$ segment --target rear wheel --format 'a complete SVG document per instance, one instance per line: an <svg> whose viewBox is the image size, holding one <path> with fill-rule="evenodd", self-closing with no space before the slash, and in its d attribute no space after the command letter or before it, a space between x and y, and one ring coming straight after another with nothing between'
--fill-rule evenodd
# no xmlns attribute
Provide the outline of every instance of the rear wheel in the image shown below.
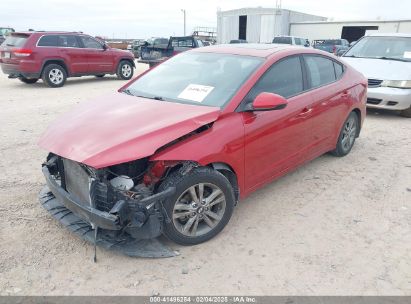
<svg viewBox="0 0 411 304"><path fill-rule="evenodd" d="M118 78L124 80L128 80L132 78L134 70L132 64L128 61L124 60L120 62L117 68L117 73L116 73Z"/></svg>
<svg viewBox="0 0 411 304"><path fill-rule="evenodd" d="M340 157L347 155L351 150L355 142L359 129L359 122L357 114L352 111L344 123L339 136L337 144L336 149L331 152L334 155Z"/></svg>
<svg viewBox="0 0 411 304"><path fill-rule="evenodd" d="M48 64L44 69L43 73L42 74L42 79L44 83L48 86L53 88L62 87L64 84L66 80L67 76L67 74L65 70L61 65L55 64Z"/></svg>
<svg viewBox="0 0 411 304"><path fill-rule="evenodd" d="M18 79L24 83L28 84L32 84L37 82L38 80L38 78L32 78L18 77Z"/></svg>
<svg viewBox="0 0 411 304"><path fill-rule="evenodd" d="M208 167L196 168L186 174L182 174L178 171L171 174L163 183L160 187L161 191L171 186L176 188L176 193L164 202L164 208L166 213L166 221L164 224L164 233L168 238L177 243L184 245L195 245L207 241L219 233L226 225L230 219L233 211L235 201L233 189L226 177L220 173Z"/></svg>
<svg viewBox="0 0 411 304"><path fill-rule="evenodd" d="M409 118L411 118L411 105L409 108L401 111L400 114L402 116Z"/></svg>

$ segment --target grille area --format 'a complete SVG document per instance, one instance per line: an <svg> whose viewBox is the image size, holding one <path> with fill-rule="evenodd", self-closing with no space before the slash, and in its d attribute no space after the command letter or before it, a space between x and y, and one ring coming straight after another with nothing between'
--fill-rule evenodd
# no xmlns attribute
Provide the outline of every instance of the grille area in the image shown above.
<svg viewBox="0 0 411 304"><path fill-rule="evenodd" d="M381 103L382 99L372 98L367 98L367 104L370 104L377 105Z"/></svg>
<svg viewBox="0 0 411 304"><path fill-rule="evenodd" d="M373 87L380 87L382 82L382 80L374 79L368 79L368 87L372 88Z"/></svg>
<svg viewBox="0 0 411 304"><path fill-rule="evenodd" d="M86 205L90 205L89 182L89 177L86 171L77 163L73 161L67 159L63 159L64 169L64 173L66 186L66 190L78 201Z"/></svg>

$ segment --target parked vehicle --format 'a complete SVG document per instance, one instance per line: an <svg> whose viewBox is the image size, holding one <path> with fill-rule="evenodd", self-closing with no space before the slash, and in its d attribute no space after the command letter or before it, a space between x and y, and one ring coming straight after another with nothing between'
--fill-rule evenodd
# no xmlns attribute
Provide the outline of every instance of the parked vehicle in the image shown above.
<svg viewBox="0 0 411 304"><path fill-rule="evenodd" d="M272 43L277 44L299 45L307 47L311 46L310 45L309 39L297 37L291 36L278 36L273 39Z"/></svg>
<svg viewBox="0 0 411 304"><path fill-rule="evenodd" d="M247 40L241 39L235 39L237 40L232 40L228 43L233 44L244 43L248 43Z"/></svg>
<svg viewBox="0 0 411 304"><path fill-rule="evenodd" d="M363 37L351 48L344 54L343 59L363 74L368 78L368 92L367 107L391 110L399 110L401 115L407 117L411 117L411 35L397 33L393 34L379 33Z"/></svg>
<svg viewBox="0 0 411 304"><path fill-rule="evenodd" d="M348 50L350 46L348 41L344 39L327 39L323 40L314 40L313 43L313 47L327 52L332 53L335 55L339 55L341 56L344 52Z"/></svg>
<svg viewBox="0 0 411 304"><path fill-rule="evenodd" d="M202 40L203 46L208 46L212 45L210 41Z"/></svg>
<svg viewBox="0 0 411 304"><path fill-rule="evenodd" d="M23 82L29 84L36 83L41 77L45 84L51 87L60 87L64 85L67 77L75 77L87 75L94 75L98 77L102 77L106 74L117 74L118 78L125 80L131 79L133 75L134 61L133 55L128 51L124 51L112 48L108 46L103 42L93 37L81 33L73 32L16 32L10 34L0 48L0 65L3 72L9 75L9 78L18 78Z"/></svg>
<svg viewBox="0 0 411 304"><path fill-rule="evenodd" d="M138 40L134 40L132 46L132 52L135 58L140 58L140 50L141 46L146 44L147 42L146 40L140 39L136 39ZM168 40L167 41L168 43Z"/></svg>
<svg viewBox="0 0 411 304"><path fill-rule="evenodd" d="M9 34L13 32L14 32L16 31L12 28L6 27L0 27L0 45L5 41L5 37Z"/></svg>
<svg viewBox="0 0 411 304"><path fill-rule="evenodd" d="M194 48L203 47L202 41L191 36L186 36L182 37L170 37L167 46L148 45L141 47L141 59L137 62L149 64L150 68L162 62L170 57L174 55Z"/></svg>
<svg viewBox="0 0 411 304"><path fill-rule="evenodd" d="M98 228L97 243L117 248L125 246L127 237L138 239L152 239L163 233L172 241L185 245L193 245L209 240L220 232L227 224L239 199L243 199L257 189L303 164L329 151L338 156L348 155L360 131L365 114L367 80L357 71L335 58L313 49L293 48L286 46L248 45L239 44L232 46L213 46L192 50L170 58L157 68L149 70L127 84L116 93L107 95L92 103L84 103L52 124L39 141L41 147L51 153L42 167L48 186L41 195L44 206L54 214L56 210L65 215L60 222L92 241L93 231L89 223ZM158 256L157 249L161 249L161 256L173 255L162 247L149 251L144 242L133 255ZM128 247L122 251L131 254Z"/></svg>

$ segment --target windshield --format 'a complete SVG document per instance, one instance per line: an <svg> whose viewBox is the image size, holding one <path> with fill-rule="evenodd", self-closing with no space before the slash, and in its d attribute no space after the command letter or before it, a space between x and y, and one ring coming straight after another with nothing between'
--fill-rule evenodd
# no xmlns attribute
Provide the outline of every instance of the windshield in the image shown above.
<svg viewBox="0 0 411 304"><path fill-rule="evenodd" d="M317 40L316 39L315 44L320 45L340 45L342 44L342 40Z"/></svg>
<svg viewBox="0 0 411 304"><path fill-rule="evenodd" d="M4 36L9 33L14 32L14 30L10 28L0 28L0 36Z"/></svg>
<svg viewBox="0 0 411 304"><path fill-rule="evenodd" d="M182 53L166 61L131 84L124 92L137 96L173 102L211 106L222 107L227 103L256 68L263 62L262 58L224 54L208 53L199 53Z"/></svg>
<svg viewBox="0 0 411 304"><path fill-rule="evenodd" d="M358 41L344 56L345 57L377 58L398 60L405 61L411 61L411 38L403 37L387 37L371 36L367 36Z"/></svg>
<svg viewBox="0 0 411 304"><path fill-rule="evenodd" d="M276 37L273 39L273 43L278 44L292 44L292 40L291 37Z"/></svg>

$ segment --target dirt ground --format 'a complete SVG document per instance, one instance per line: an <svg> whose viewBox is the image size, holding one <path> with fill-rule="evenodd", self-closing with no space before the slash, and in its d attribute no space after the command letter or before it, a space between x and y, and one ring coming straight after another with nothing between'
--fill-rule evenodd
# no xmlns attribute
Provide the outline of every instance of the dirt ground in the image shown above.
<svg viewBox="0 0 411 304"><path fill-rule="evenodd" d="M199 295L232 295L237 294L260 295L411 295L411 120L387 112L369 111L362 133L351 153L343 159L325 155L258 191L238 205L229 224L219 236L204 244L192 247L172 246L182 255L167 259L147 259L131 258L112 252L98 249L98 263L93 263L93 247L62 228L39 204L37 195L44 184L40 166L47 153L35 145L40 135L51 121L77 104L99 95L114 91L125 83L112 76L99 79L92 77L69 79L64 88L54 89L46 88L41 81L33 86L0 76L0 295Z"/></svg>

